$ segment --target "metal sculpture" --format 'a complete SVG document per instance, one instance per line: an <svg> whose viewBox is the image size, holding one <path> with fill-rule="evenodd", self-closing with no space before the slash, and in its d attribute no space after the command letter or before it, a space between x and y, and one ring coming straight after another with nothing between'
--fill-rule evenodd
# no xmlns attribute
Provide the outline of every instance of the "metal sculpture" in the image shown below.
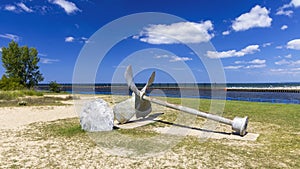
<svg viewBox="0 0 300 169"><path fill-rule="evenodd" d="M198 116L212 120L229 125L231 125L232 129L239 135L243 136L247 133L246 131L248 123L248 117L240 118L242 117L236 117L232 120L216 115L203 112L190 108L178 105L173 104L153 98L145 95L146 89L153 83L155 76L155 72L153 72L146 85L141 89L143 90L138 90L133 80L132 66L128 66L125 72L125 78L129 87L133 91L132 98L118 104L114 108L115 118L121 123L125 123L129 121L135 114L137 118L141 117L145 117L152 112L151 103L153 103L164 106L184 112L191 114L198 115Z"/></svg>

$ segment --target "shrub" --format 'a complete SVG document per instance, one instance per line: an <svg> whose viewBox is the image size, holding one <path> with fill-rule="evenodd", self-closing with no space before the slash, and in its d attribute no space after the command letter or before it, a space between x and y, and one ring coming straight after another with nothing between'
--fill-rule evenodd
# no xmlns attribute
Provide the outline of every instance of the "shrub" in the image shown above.
<svg viewBox="0 0 300 169"><path fill-rule="evenodd" d="M51 81L49 84L49 91L53 92L58 93L61 91L60 85L55 81Z"/></svg>
<svg viewBox="0 0 300 169"><path fill-rule="evenodd" d="M4 91L13 90L20 90L25 88L25 86L21 84L20 85L20 80L16 78L7 78L7 76L5 75L3 75L0 81L0 90L6 90Z"/></svg>

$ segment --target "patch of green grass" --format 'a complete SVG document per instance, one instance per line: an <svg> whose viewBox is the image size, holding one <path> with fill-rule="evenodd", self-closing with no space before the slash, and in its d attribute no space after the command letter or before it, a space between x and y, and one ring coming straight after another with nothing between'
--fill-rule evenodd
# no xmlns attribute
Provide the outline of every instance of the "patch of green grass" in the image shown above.
<svg viewBox="0 0 300 169"><path fill-rule="evenodd" d="M53 97L27 97L25 98L21 98L13 100L4 100L0 101L0 107L5 107L22 106L55 106L66 105L60 102L60 101L67 100L69 99L65 99ZM19 103L21 102L26 102L26 104L24 105Z"/></svg>
<svg viewBox="0 0 300 169"><path fill-rule="evenodd" d="M43 96L43 93L41 92L36 91L32 90L18 90L14 91L0 91L0 100L12 100L16 99L20 97L29 96Z"/></svg>
<svg viewBox="0 0 300 169"><path fill-rule="evenodd" d="M64 98L58 97L52 96L54 97L48 96L43 96L45 92L40 92L32 90L19 90L15 91L0 91L0 107L22 106L43 106L45 105L50 106L54 106L65 105L59 101L63 101L75 99L78 99L78 97L69 95L68 96ZM23 102L27 104L19 104Z"/></svg>
<svg viewBox="0 0 300 169"><path fill-rule="evenodd" d="M42 132L46 138L51 137L68 137L66 138L74 137L78 137L85 136L85 133L81 128L78 118L73 118L69 119L66 119L55 121L44 126L40 126L42 127L40 128Z"/></svg>

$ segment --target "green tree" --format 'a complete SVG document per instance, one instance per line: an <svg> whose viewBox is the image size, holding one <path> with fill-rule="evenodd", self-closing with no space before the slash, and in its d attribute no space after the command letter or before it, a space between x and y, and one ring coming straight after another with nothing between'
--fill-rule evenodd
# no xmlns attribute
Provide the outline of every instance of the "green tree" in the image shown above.
<svg viewBox="0 0 300 169"><path fill-rule="evenodd" d="M4 75L3 75L0 81L0 89L3 90L7 91L8 90L17 90L24 89L24 86L20 84L20 79L12 78L8 78Z"/></svg>
<svg viewBox="0 0 300 169"><path fill-rule="evenodd" d="M2 60L3 66L6 70L6 74L7 78L16 80L17 78L19 81L20 85L26 86L27 88L31 88L39 82L43 80L44 79L42 75L39 70L39 66L37 65L39 61L38 52L35 48L29 48L26 46L19 47L18 43L12 41L7 48L5 47L2 48Z"/></svg>
<svg viewBox="0 0 300 169"><path fill-rule="evenodd" d="M52 93L53 92L59 93L61 91L60 86L56 81L51 81L49 84L49 89Z"/></svg>

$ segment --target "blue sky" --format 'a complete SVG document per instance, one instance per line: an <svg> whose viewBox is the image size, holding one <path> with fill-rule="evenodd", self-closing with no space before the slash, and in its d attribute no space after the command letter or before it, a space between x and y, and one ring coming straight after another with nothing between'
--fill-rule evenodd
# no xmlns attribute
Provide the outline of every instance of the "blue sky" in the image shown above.
<svg viewBox="0 0 300 169"><path fill-rule="evenodd" d="M188 0L184 1L172 0L36 0L0 0L0 47L6 47L11 40L17 41L21 46L25 45L37 48L40 59L40 68L45 78L44 83L54 80L60 83L71 83L75 64L83 46L92 42L88 39L99 29L118 18L132 14L146 12L161 12L177 16L186 20L185 22L168 23L163 20L157 24L147 25L135 35L120 42L107 53L101 63L95 81L99 83L104 82L111 82L114 73L124 59L135 52L143 50L148 54L142 53L146 57L150 57L173 66L179 62L187 65L195 76L197 82L210 82L205 66L197 56L183 44L204 43L211 43L215 49L206 51L203 57L214 60L220 59L225 73L227 82L300 82L300 0L293 0L259 1L253 0L249 1L231 0L222 1L216 0ZM172 82L172 77L160 72L157 76L156 82ZM163 49L171 52L167 53L151 53L150 48ZM112 30L111 34L131 26L125 25ZM176 69L184 76L185 70ZM1 68L0 75L4 73L5 69ZM143 58L141 60L135 59L134 62L142 62ZM141 82L146 80L140 77Z"/></svg>

